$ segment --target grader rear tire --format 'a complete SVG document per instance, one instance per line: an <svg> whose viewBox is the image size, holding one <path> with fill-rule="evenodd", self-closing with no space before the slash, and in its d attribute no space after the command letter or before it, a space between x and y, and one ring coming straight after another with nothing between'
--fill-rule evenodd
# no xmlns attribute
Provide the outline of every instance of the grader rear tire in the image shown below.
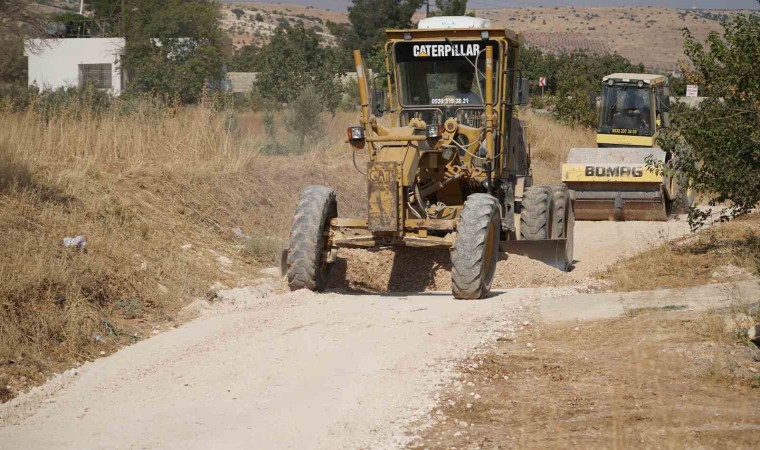
<svg viewBox="0 0 760 450"><path fill-rule="evenodd" d="M566 186L562 185L549 186L551 193L551 216L550 239L561 239L565 238L567 233L566 222L566 211L569 206L568 204L569 192Z"/></svg>
<svg viewBox="0 0 760 450"><path fill-rule="evenodd" d="M562 262L560 269L567 271L572 267L573 259L574 231L574 213L570 199L569 190L566 185L555 185L550 187L552 195L551 220L551 229L550 233L551 239L567 239L565 249L565 261Z"/></svg>
<svg viewBox="0 0 760 450"><path fill-rule="evenodd" d="M549 239L551 226L550 220L552 201L552 192L547 186L531 186L525 190L522 202L522 210L520 216L520 231L521 239L526 240L538 240Z"/></svg>
<svg viewBox="0 0 760 450"><path fill-rule="evenodd" d="M499 247L501 220L498 200L490 194L470 194L466 200L457 229L457 238L452 251L452 291L455 299L478 299L484 297L490 290L499 254Z"/></svg>
<svg viewBox="0 0 760 450"><path fill-rule="evenodd" d="M291 229L288 251L287 264L287 273L288 285L291 290L306 289L319 292L326 288L330 266L326 261L327 243L324 233L328 228L331 219L337 217L337 209L336 194L332 189L322 186L308 186L302 192L295 213Z"/></svg>

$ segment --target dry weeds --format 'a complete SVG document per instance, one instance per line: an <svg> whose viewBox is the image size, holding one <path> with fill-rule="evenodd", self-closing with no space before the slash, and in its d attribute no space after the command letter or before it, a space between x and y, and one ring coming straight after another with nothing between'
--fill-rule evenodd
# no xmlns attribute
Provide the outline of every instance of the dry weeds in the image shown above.
<svg viewBox="0 0 760 450"><path fill-rule="evenodd" d="M19 114L0 111L0 295L0 386L12 393L43 380L50 373L115 350L148 335L154 324L173 322L179 309L190 299L203 295L216 280L233 286L259 277L258 268L273 265L278 244L286 238L297 193L307 184L329 184L339 192L341 210L351 213L362 209L364 184L359 177L334 177L335 173L349 173L354 170L343 145L336 145L350 116L325 117L328 136L303 155L267 156L258 152L264 133L255 114L241 115L238 127L230 127L229 115L214 113L207 105L173 110L143 104L129 113L120 113L116 107L98 116L78 110L65 110L47 122L31 111ZM63 237L85 235L88 244L86 253L62 247ZM233 231L239 227L250 239Z"/></svg>
<svg viewBox="0 0 760 450"><path fill-rule="evenodd" d="M760 274L760 214L755 213L738 218L728 223L717 225L700 231L696 234L672 241L664 241L657 247L615 264L597 276L611 283L611 288L620 291L627 291L685 287L701 285L708 283L732 281L751 278Z"/></svg>
<svg viewBox="0 0 760 450"><path fill-rule="evenodd" d="M258 150L267 142L259 113L214 112L210 105L182 108L167 108L148 103L121 104L95 115L84 105L74 104L48 120L31 110L20 113L0 111L0 279L0 387L11 393L0 395L2 400L62 369L107 354L149 335L156 324L176 324L179 310L192 299L204 295L214 282L240 286L260 277L258 269L275 264L276 254L286 240L297 193L308 184L325 184L337 190L341 215L363 216L366 182L355 170L343 139L345 127L357 120L354 112L323 117L326 137L298 155L272 156ZM576 133L545 118L528 115L534 159L539 183L560 172L556 164ZM62 238L84 235L88 243L86 254L62 247ZM277 138L286 143L287 133L280 128Z"/></svg>
<svg viewBox="0 0 760 450"><path fill-rule="evenodd" d="M746 343L727 342L693 332L702 319L701 313L673 311L651 311L630 317L587 323L530 327L513 339L506 339L491 353L478 357L463 369L462 384L441 397L437 422L416 444L417 448L444 449L461 448L756 448L760 442L760 422L755 411L760 397L757 371L760 367L757 348L749 348Z"/></svg>
<svg viewBox="0 0 760 450"><path fill-rule="evenodd" d="M596 147L595 132L592 128L572 127L557 123L551 116L544 114L537 114L528 110L522 114L522 118L526 119L528 124L527 135L528 142L530 146L531 164L535 184L555 184L561 182L560 166L565 161L571 147Z"/></svg>

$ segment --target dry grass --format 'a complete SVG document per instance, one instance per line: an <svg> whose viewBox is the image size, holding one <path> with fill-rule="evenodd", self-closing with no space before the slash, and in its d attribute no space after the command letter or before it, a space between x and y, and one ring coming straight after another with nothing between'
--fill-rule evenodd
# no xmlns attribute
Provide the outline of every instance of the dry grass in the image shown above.
<svg viewBox="0 0 760 450"><path fill-rule="evenodd" d="M760 274L760 214L754 214L744 216L727 223L714 226L684 238L663 243L657 247L615 264L597 276L612 283L611 288L620 291L649 290L653 289L695 286L713 282L721 282L747 278Z"/></svg>
<svg viewBox="0 0 760 450"><path fill-rule="evenodd" d="M756 324L760 323L760 303L756 299L746 298L744 293L735 286L725 286L724 295L730 306L704 312L700 320L695 322L692 329L695 335L705 339L723 344L748 344L747 330Z"/></svg>
<svg viewBox="0 0 760 450"><path fill-rule="evenodd" d="M728 342L695 332L703 317L702 313L682 311L650 311L634 316L601 321L531 326L512 339L503 339L492 352L476 357L473 365L464 365L460 384L442 396L436 414L437 423L423 433L415 448L446 449L453 448L672 448L756 448L760 442L760 421L756 413L760 392L758 388L759 350L745 342Z"/></svg>
<svg viewBox="0 0 760 450"><path fill-rule="evenodd" d="M236 286L260 277L259 268L274 265L276 254L285 242L298 192L308 184L326 184L337 190L342 215L363 215L366 183L354 170L348 149L341 143L346 126L357 121L354 112L323 117L325 138L296 155L272 156L258 150L267 142L259 113L214 112L210 105L182 108L167 108L145 102L119 104L96 115L84 104L74 102L47 120L32 109L19 113L0 110L0 264L0 386L11 385L9 396L63 368L110 353L149 334L154 325L176 323L180 309L195 297L203 296L215 281ZM578 145L577 131L556 124L550 119L527 114L538 182L556 181L559 163L570 144ZM63 247L62 238L84 235L88 242L87 253ZM280 126L277 139L288 142L287 134Z"/></svg>
<svg viewBox="0 0 760 450"><path fill-rule="evenodd" d="M257 277L259 268L273 264L275 252L286 236L298 191L307 184L329 184L339 192L340 209L349 213L362 209L364 184L360 177L333 177L337 173L349 174L354 170L344 146L336 143L353 115L344 114L324 119L329 135L303 155L267 156L258 152L264 134L257 116L250 114L237 117L215 112L205 105L173 110L146 104L122 114L115 108L96 116L74 105L47 122L30 110L21 114L0 110L0 263L0 386L11 385L11 393L44 379L50 373L115 350L150 333L153 324L173 322L179 309L190 299L203 295L214 281L235 285ZM63 237L85 235L88 244L86 253L62 247ZM218 263L220 255L232 259L231 266ZM241 238L232 231L238 227L252 239Z"/></svg>
<svg viewBox="0 0 760 450"><path fill-rule="evenodd" d="M530 147L534 184L555 184L561 181L560 165L566 160L570 147L595 147L595 131L589 128L573 127L557 123L551 116L535 114L529 110L520 114L528 123L527 136Z"/></svg>

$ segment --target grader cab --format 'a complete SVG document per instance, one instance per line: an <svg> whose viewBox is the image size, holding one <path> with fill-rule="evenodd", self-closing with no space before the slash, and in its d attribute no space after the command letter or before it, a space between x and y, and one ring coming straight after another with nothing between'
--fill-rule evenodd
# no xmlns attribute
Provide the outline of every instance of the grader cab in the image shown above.
<svg viewBox="0 0 760 450"><path fill-rule="evenodd" d="M367 152L369 160L359 175L368 178L368 217L346 219L338 215L336 195L329 187L315 186L304 188L296 209L287 252L282 260L290 288L321 291L326 285L329 271L339 248L398 246L423 247L439 246L451 248L452 292L459 299L480 299L489 292L500 252L529 253L566 271L571 267L574 217L570 192L565 185L533 186L523 124L516 116L515 106L527 103L527 80L519 78L518 64L520 39L513 31L491 27L488 21L470 17L440 17L421 20L418 29L386 31L386 72L369 81L361 53L354 51L361 108L359 124L347 130L347 141L352 152Z"/></svg>

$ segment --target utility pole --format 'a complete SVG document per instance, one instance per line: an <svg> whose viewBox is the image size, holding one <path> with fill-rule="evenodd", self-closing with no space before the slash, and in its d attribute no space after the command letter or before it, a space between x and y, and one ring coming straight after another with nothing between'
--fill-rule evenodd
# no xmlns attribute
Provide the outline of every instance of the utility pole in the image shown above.
<svg viewBox="0 0 760 450"><path fill-rule="evenodd" d="M84 0L80 0L80 7L79 14L82 15L83 15L84 11Z"/></svg>

